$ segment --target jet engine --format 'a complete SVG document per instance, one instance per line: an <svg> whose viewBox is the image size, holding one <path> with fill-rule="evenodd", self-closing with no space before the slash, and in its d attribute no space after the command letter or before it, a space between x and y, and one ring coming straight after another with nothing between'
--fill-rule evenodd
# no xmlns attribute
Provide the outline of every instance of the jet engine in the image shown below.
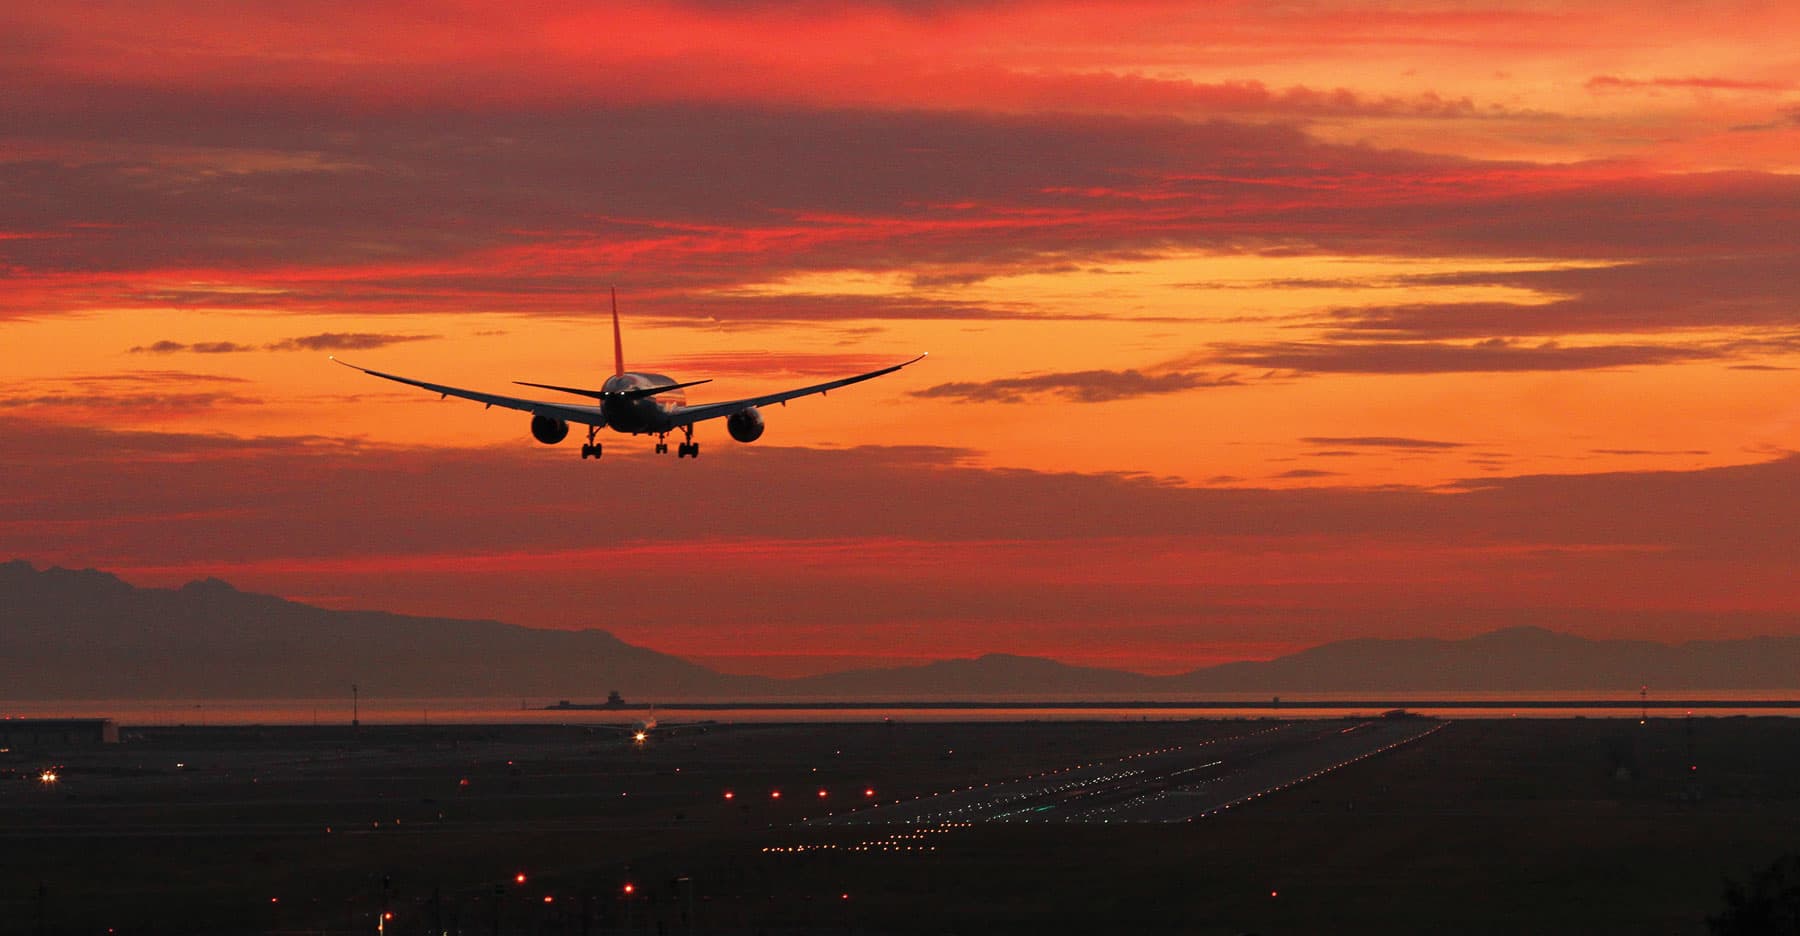
<svg viewBox="0 0 1800 936"><path fill-rule="evenodd" d="M747 443L757 440L764 433L765 425L762 413L755 407L749 407L732 414L727 419L727 427L730 435L738 442Z"/></svg>
<svg viewBox="0 0 1800 936"><path fill-rule="evenodd" d="M536 413L532 418L530 426L531 433L536 440L547 445L559 443L568 435L569 429L567 422L560 419Z"/></svg>

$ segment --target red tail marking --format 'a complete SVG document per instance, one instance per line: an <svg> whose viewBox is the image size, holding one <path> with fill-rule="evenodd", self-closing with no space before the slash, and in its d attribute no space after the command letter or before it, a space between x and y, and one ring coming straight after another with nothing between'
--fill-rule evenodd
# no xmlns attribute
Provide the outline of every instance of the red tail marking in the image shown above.
<svg viewBox="0 0 1800 936"><path fill-rule="evenodd" d="M613 287L611 292L612 302L612 319L614 335L615 369L615 376L622 375L625 371L616 294L616 287Z"/></svg>

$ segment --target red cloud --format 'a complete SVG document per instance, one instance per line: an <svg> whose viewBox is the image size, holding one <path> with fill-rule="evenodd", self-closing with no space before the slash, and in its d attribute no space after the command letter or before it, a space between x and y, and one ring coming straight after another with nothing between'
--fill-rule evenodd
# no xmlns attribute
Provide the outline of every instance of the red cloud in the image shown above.
<svg viewBox="0 0 1800 936"><path fill-rule="evenodd" d="M0 555L121 569L144 581L173 582L217 572L248 588L344 596L346 605L503 618L530 625L611 627L627 638L683 654L731 640L852 655L895 644L1044 653L1077 660L1130 632L1141 637L1141 665L1175 669L1172 659L1245 641L1303 646L1352 630L1396 634L1473 630L1517 618L1562 614L1578 632L1616 635L1660 620L1658 636L1693 634L1691 615L1712 614L1717 633L1756 633L1800 599L1794 580L1797 458L1729 469L1496 479L1453 493L1406 490L1198 490L1131 478L988 470L959 464L960 453L936 449L745 450L679 467L649 457L609 459L607 484L660 492L657 498L568 499L565 491L592 487L594 469L560 453L523 449L429 453L288 439L244 440L87 430L10 419L6 430L20 455L6 466L7 489L18 493L0 524ZM677 623L664 614L669 593L702 610ZM356 516L356 524L312 522L319 516ZM1593 622L1569 617L1569 608L1596 609Z"/></svg>

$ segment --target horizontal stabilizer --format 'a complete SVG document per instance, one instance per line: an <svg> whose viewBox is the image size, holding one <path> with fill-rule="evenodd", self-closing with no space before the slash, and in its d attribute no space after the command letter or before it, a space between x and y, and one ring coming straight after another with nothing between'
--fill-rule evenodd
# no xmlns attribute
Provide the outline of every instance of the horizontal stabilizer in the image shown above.
<svg viewBox="0 0 1800 936"><path fill-rule="evenodd" d="M569 394L590 397L596 399L606 399L609 395L603 391L593 390L519 381L513 381L514 384L536 388L552 390Z"/></svg>
<svg viewBox="0 0 1800 936"><path fill-rule="evenodd" d="M674 390L681 389L711 382L711 378L700 380L663 386L642 388L625 391L600 391L520 381L514 381L514 384L590 397L602 400L635 400Z"/></svg>

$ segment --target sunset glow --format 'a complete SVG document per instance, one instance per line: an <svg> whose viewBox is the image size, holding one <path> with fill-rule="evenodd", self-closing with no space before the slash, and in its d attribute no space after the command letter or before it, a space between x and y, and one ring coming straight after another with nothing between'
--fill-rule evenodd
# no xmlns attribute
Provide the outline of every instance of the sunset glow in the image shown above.
<svg viewBox="0 0 1800 936"><path fill-rule="evenodd" d="M1158 673L1282 653L1350 636L1457 636L1528 622L1591 636L1678 640L1796 631L1800 362L1800 10L1779 4L1506 4L937 2L538 4L349 4L313 18L260 1L233 9L169 2L17 5L6 12L0 132L0 557L112 570L138 585L173 585L208 575L311 603L607 631L727 671L786 674L1005 651ZM617 285L628 366L712 383L687 391L694 402L750 396L932 355L898 375L769 410L767 435L748 446L703 423L704 459L680 461L610 432L602 464L531 441L526 417L370 379L326 359L502 393L517 379L589 387L612 371L605 291Z"/></svg>

